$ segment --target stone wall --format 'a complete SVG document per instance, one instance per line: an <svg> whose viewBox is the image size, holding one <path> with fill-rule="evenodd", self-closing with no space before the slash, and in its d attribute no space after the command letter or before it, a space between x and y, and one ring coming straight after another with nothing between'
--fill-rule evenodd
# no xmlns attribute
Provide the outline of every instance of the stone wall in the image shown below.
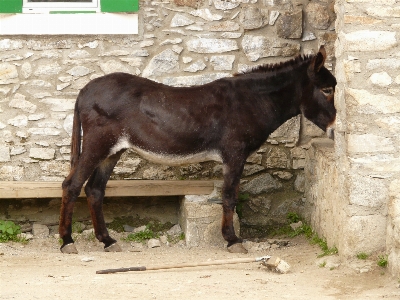
<svg viewBox="0 0 400 300"><path fill-rule="evenodd" d="M183 86L202 84L218 78L229 76L260 64L272 63L288 59L299 54L307 54L315 52L321 44L325 44L329 57L326 65L333 69L335 40L333 0L238 0L226 1L167 0L163 1L140 1L139 20L139 36L0 36L0 180L51 181L62 181L69 169L70 140L74 103L79 90L92 79L115 71L128 72L170 85ZM323 135L321 131L304 119L296 117L275 132L264 146L248 160L243 177L240 212L244 229L248 228L248 234L255 234L254 226L272 226L286 221L286 213L290 211L302 212L303 206L305 150L311 138ZM132 151L128 151L116 167L112 179L170 179L221 178L221 165L212 162L176 167L159 166L145 161Z"/></svg>
<svg viewBox="0 0 400 300"><path fill-rule="evenodd" d="M399 53L400 11L400 0L337 0L335 6L337 16L336 29L338 36L335 46L337 84L335 103L338 112L334 145L329 151L316 145L308 159L321 169L315 173L307 172L313 181L307 189L308 201L311 207L311 219L317 230L325 235L329 243L337 246L342 257L350 258L361 252L380 255L388 255L390 271L394 274L400 274L400 184L400 161L399 157L400 141L399 135L400 113L399 105L400 89ZM321 168L325 168L331 172L324 173ZM317 199L322 207L316 207ZM330 221L339 226L330 226ZM333 188L323 188L328 187L330 182Z"/></svg>

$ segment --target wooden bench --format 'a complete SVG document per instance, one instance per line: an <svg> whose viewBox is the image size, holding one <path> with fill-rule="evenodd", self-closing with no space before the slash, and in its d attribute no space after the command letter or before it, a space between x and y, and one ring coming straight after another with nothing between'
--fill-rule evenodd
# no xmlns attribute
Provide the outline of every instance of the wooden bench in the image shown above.
<svg viewBox="0 0 400 300"><path fill-rule="evenodd" d="M213 193L214 188L214 181L210 180L109 180L104 197L142 196L167 196L190 195L201 195ZM62 194L62 190L61 186L62 182L46 181L37 182L19 181L0 181L0 198L6 199L39 198L61 198ZM86 197L83 189L79 197Z"/></svg>
<svg viewBox="0 0 400 300"><path fill-rule="evenodd" d="M105 197L112 197L137 196L183 196L180 200L180 208L178 212L178 221L185 235L186 245L190 247L204 246L211 245L223 247L226 243L221 234L222 206L214 201L208 201L218 195L218 191L222 185L222 181L212 180L110 180L107 185ZM61 181L50 181L33 182L21 181L0 181L0 199L14 199L51 198L61 198L62 194ZM240 224L236 213L234 219L236 233L240 235ZM83 190L79 197L86 197Z"/></svg>

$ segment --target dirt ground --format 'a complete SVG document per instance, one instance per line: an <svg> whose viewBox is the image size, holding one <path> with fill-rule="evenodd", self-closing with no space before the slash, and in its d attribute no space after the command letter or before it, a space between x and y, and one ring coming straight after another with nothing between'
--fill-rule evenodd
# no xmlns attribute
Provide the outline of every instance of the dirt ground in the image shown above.
<svg viewBox="0 0 400 300"><path fill-rule="evenodd" d="M123 249L122 253L104 253L100 243L85 240L77 241L76 245L80 253L76 255L68 255L60 253L57 238L41 238L32 240L27 244L12 243L0 244L0 299L118 299L248 299L369 299L400 299L399 280L390 276L386 270L378 266L374 260L364 261L355 259L352 263L336 265L338 257L316 258L321 251L302 237L291 239L288 246L266 251L256 251L246 254L229 254L226 249L214 247L190 249L182 245L164 246L152 249L144 248L139 252L128 243L119 242ZM286 274L278 274L255 262L248 263L175 269L107 274L96 274L97 270L127 267L202 262L243 257L257 257L265 255L276 255L291 265L290 271Z"/></svg>

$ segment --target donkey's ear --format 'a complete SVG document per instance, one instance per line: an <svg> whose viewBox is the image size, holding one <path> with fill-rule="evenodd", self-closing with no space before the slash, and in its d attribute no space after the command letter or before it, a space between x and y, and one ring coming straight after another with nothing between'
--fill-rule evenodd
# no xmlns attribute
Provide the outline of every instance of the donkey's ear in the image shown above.
<svg viewBox="0 0 400 300"><path fill-rule="evenodd" d="M323 45L321 45L319 51L316 56L315 58L314 65L314 71L315 73L319 72L319 71L324 65L326 57L326 51Z"/></svg>

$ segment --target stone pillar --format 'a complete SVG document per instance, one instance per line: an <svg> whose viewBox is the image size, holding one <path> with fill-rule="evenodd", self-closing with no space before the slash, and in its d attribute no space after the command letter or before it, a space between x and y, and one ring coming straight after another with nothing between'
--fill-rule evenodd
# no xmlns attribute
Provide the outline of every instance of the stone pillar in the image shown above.
<svg viewBox="0 0 400 300"><path fill-rule="evenodd" d="M338 36L335 47L336 55L336 75L338 82L335 99L338 112L335 139L335 151L337 159L338 186L337 197L340 212L343 213L343 220L336 230L342 235L337 246L341 255L349 258L360 252L381 254L388 253L393 272L400 272L399 234L400 226L399 196L400 160L399 154L400 140L400 90L397 86L400 82L399 69L400 63L398 42L400 2L393 0L338 0L334 6L337 14L336 29Z"/></svg>
<svg viewBox="0 0 400 300"><path fill-rule="evenodd" d="M226 241L223 239L221 231L222 217L222 205L214 202L218 198L218 188L219 184L215 184L217 186L212 194L208 195L185 195L181 201L179 216L179 222L181 227L185 234L186 245L189 247L207 246L209 245L221 247L226 246ZM234 225L236 234L240 237L240 226L239 219L236 213L234 215Z"/></svg>

